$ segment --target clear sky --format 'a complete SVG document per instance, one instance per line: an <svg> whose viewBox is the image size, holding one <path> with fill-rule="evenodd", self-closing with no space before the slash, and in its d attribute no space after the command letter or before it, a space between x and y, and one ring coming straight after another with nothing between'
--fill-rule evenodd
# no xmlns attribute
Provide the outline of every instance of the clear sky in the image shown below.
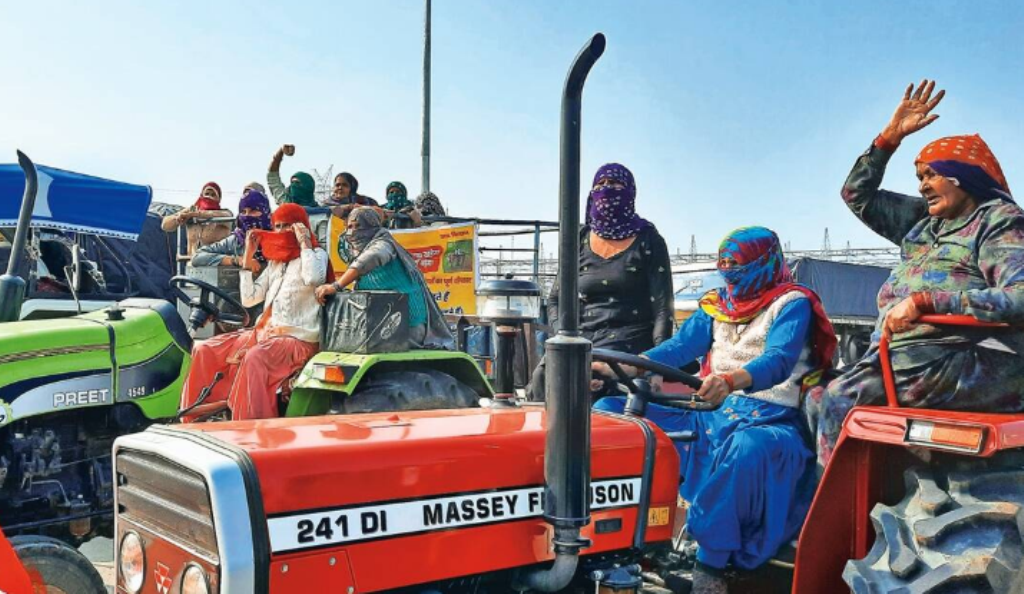
<svg viewBox="0 0 1024 594"><path fill-rule="evenodd" d="M591 74L584 98L583 184L606 161L624 162L638 178L638 211L657 224L672 249L688 250L692 233L702 251L712 251L722 235L738 225L769 225L795 248L817 249L828 226L834 247L886 245L848 213L837 193L851 165L885 123L907 83L929 76L947 90L937 123L907 141L891 163L887 188L915 192L912 159L923 144L940 135L980 132L1000 160L1012 189L1024 192L1024 50L1024 3L1018 0L964 1L753 1L435 0L433 7L433 189L455 215L552 219L557 216L559 98L566 70L587 37L600 30L609 38L606 52ZM416 0L309 2L59 2L4 2L0 30L4 83L0 89L0 161L13 163L15 147L27 151L38 163L155 187L157 200L190 204L206 180L220 181L232 209L244 183L264 179L270 156L283 142L298 145L282 169L353 171L363 193L380 198L388 181L403 180L414 194L419 192L423 2Z"/></svg>

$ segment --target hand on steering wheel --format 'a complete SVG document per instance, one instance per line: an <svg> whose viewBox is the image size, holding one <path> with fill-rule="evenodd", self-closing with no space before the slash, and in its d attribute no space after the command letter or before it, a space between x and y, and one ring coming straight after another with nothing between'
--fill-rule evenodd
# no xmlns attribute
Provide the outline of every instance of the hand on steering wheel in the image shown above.
<svg viewBox="0 0 1024 594"><path fill-rule="evenodd" d="M658 394L650 390L642 390L633 377L624 367L629 368L635 375L635 368L644 369L661 376L670 381L682 383L698 391L702 388L702 382L699 378L669 366L634 355L611 350L597 348L592 350L592 359L606 364L619 382L624 385L632 396L641 396L652 402L676 408L706 410L717 408L718 404L704 401L695 395Z"/></svg>
<svg viewBox="0 0 1024 594"><path fill-rule="evenodd" d="M250 314L239 301L222 289L200 280L186 276L175 276L170 279L169 286L176 297L190 306L193 312L189 319L193 330L197 330L207 322L212 321L242 327L249 325L250 321ZM237 314L227 313L212 302L211 294L217 297L242 313ZM182 285L191 285L200 288L200 295L196 297L191 297L178 287Z"/></svg>

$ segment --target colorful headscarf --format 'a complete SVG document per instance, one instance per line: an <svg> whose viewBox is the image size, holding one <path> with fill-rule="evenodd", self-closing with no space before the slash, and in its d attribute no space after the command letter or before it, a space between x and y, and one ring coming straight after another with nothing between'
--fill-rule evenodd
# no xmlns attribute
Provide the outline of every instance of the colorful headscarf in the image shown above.
<svg viewBox="0 0 1024 594"><path fill-rule="evenodd" d="M383 208L394 211L398 211L412 205L407 196L407 190L404 184L397 181L393 181L387 186L385 195L387 200Z"/></svg>
<svg viewBox="0 0 1024 594"><path fill-rule="evenodd" d="M206 182L201 190L200 195L195 204L196 208L201 211L216 210L221 209L220 202L222 194L220 186L215 182ZM216 193L216 199L207 198L203 195L208 188L212 188Z"/></svg>
<svg viewBox="0 0 1024 594"><path fill-rule="evenodd" d="M625 186L621 189L605 187L599 190L592 190L588 198L585 222L595 234L605 239L619 240L634 236L642 230L654 225L635 214L635 205L636 187L632 173L624 166L613 162L600 167L595 176L592 186L602 179L612 179L620 182Z"/></svg>
<svg viewBox="0 0 1024 594"><path fill-rule="evenodd" d="M995 198L1014 201L999 162L979 134L940 138L926 145L915 159L915 163L925 163L942 176L955 179L958 186L981 203Z"/></svg>
<svg viewBox="0 0 1024 594"><path fill-rule="evenodd" d="M272 229L270 217L271 209L269 200L263 193L253 189L248 189L239 202L239 214L236 219L236 227L233 233L240 245L244 245L246 234L251 230L264 230L268 231ZM245 209L254 209L261 213L255 216L242 216L241 211ZM266 260L261 251L257 249L256 258L260 263L265 264Z"/></svg>
<svg viewBox="0 0 1024 594"><path fill-rule="evenodd" d="M262 194L266 197L267 193L265 188L260 182L254 181L249 183L244 186L243 191L243 195L251 190L255 190Z"/></svg>
<svg viewBox="0 0 1024 594"><path fill-rule="evenodd" d="M425 216L446 216L446 213L439 199L434 193L428 191L422 193L417 197L415 205L421 212Z"/></svg>
<svg viewBox="0 0 1024 594"><path fill-rule="evenodd" d="M778 236L772 230L762 227L745 227L732 231L719 245L719 270L726 282L726 286L706 293L699 301L700 309L716 320L727 323L740 324L749 322L779 297L794 290L802 293L811 301L813 314L812 346L817 364L822 369L830 366L837 342L834 331L819 297L810 289L793 282L791 272L786 262ZM725 258L735 261L735 265L727 269L720 266Z"/></svg>
<svg viewBox="0 0 1024 594"><path fill-rule="evenodd" d="M300 171L293 174L291 178L292 180L288 188L288 193L291 203L297 204L301 206L312 207L317 207L314 195L315 193L315 182L312 176L305 172Z"/></svg>

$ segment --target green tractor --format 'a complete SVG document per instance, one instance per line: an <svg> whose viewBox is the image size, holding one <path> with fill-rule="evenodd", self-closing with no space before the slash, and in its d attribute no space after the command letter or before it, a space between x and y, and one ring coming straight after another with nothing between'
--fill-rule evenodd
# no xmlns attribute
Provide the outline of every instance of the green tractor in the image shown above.
<svg viewBox="0 0 1024 594"><path fill-rule="evenodd" d="M0 166L0 246L9 250L7 271L0 279L0 526L7 535L34 534L57 538L75 546L96 536L111 536L113 497L111 447L116 436L139 431L151 424L175 422L196 331L213 322L239 326L249 323L248 315L231 293L199 279L177 276L162 282L161 292L139 290L146 280L121 257L104 271L111 278L124 268L121 299L90 299L80 292L83 276L105 277L78 249L86 236L104 244L137 240L151 202L151 189L37 166L19 152L20 177L16 188L9 179L12 166ZM319 353L291 383L290 398L281 403L282 413L289 416L350 412L477 406L480 399L493 397L493 391L472 357L456 351L410 351L384 354ZM72 305L53 308L39 319L23 316L25 302L39 295L40 273L28 266L38 254L29 235L54 233L76 248L63 267L66 293L52 293ZM175 304L179 301L188 304L189 314L183 317ZM20 211L12 194L23 190ZM189 294L182 290L185 285L199 289Z"/></svg>

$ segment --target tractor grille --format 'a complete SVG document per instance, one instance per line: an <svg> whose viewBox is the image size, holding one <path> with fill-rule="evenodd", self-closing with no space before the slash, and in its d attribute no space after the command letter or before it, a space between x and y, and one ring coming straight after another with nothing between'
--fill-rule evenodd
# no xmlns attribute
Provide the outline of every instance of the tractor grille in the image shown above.
<svg viewBox="0 0 1024 594"><path fill-rule="evenodd" d="M130 450L120 450L117 456L116 466L117 470L118 514L124 519L138 523L183 547L201 553L215 563L218 561L216 538L208 489L203 478L197 473L156 455Z"/></svg>

